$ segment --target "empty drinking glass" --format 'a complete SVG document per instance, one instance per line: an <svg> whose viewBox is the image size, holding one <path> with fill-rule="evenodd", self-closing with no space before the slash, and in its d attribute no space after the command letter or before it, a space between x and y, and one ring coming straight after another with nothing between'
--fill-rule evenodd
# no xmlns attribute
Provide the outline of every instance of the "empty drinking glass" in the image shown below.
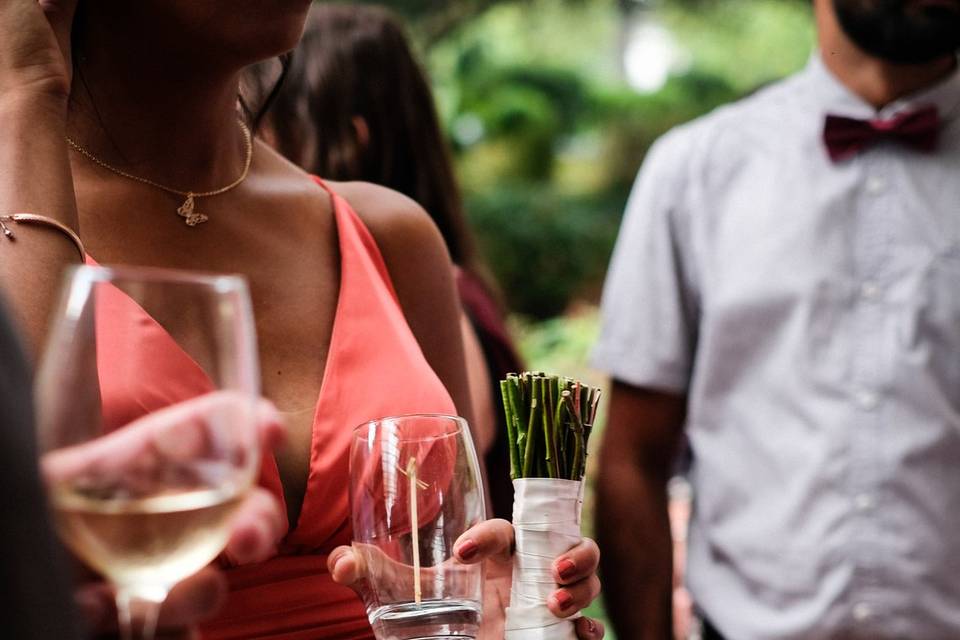
<svg viewBox="0 0 960 640"><path fill-rule="evenodd" d="M410 640L416 638L475 638L480 624L483 575L482 564L464 565L454 558L453 547L459 536L485 518L484 492L477 457L466 421L458 417L438 415L408 415L374 420L355 428L350 460L352 520L355 550L368 576L369 587L364 598L369 618L378 640Z"/></svg>

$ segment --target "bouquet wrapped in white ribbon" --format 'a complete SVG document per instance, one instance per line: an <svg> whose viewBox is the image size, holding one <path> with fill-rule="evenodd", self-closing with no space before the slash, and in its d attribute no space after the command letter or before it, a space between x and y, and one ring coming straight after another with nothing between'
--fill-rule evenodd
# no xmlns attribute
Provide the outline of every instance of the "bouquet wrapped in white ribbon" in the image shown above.
<svg viewBox="0 0 960 640"><path fill-rule="evenodd" d="M586 467L587 446L599 403L600 391L571 379L529 372L508 376L501 384L511 458L511 472L515 489L513 516L516 540L510 606L507 610L505 640L576 640L573 622L555 617L546 606L547 599L556 588L551 571L553 559L579 543L582 499L582 482Z"/></svg>

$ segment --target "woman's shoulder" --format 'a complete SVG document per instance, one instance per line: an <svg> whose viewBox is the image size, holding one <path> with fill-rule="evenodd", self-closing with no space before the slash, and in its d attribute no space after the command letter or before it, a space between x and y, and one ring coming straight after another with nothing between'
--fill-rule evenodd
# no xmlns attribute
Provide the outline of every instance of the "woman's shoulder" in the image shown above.
<svg viewBox="0 0 960 640"><path fill-rule="evenodd" d="M389 249L395 245L402 245L409 241L430 242L433 238L442 240L430 216L412 199L391 189L371 183L358 181L344 182L321 180L328 189L346 201L368 229L381 249ZM265 144L259 144L257 150L270 195L275 197L279 194L286 196L309 196L312 200L323 194L315 178Z"/></svg>
<svg viewBox="0 0 960 640"><path fill-rule="evenodd" d="M368 229L384 258L392 275L396 277L409 269L403 263L410 261L424 262L432 268L441 266L450 267L450 261L444 240L432 219L421 206L407 196L385 187L365 182L327 182L328 187L346 201Z"/></svg>
<svg viewBox="0 0 960 640"><path fill-rule="evenodd" d="M401 307L411 329L427 359L448 385L456 376L456 369L462 366L462 350L455 347L460 341L459 311L451 261L444 241L434 222L417 203L405 196L383 187L365 183L331 183L327 186L347 201L370 232L382 256ZM462 402L464 396L455 392L455 397Z"/></svg>
<svg viewBox="0 0 960 640"><path fill-rule="evenodd" d="M381 254L405 319L425 358L447 388L461 413L471 419L469 390L465 376L460 318L461 312L457 297L450 257L440 232L428 214L413 200L387 188L365 183L327 183L328 187L347 202L369 231Z"/></svg>
<svg viewBox="0 0 960 640"><path fill-rule="evenodd" d="M394 286L403 303L406 299L419 297L419 290L424 284L436 283L438 276L445 279L452 278L452 268L445 242L433 221L420 205L408 197L391 189L370 183L323 181L327 188L345 201L370 233L383 259ZM271 189L284 191L277 184L288 185L292 191L307 194L308 198L302 204L313 208L320 199L326 208L330 200L322 191L316 180L269 148L262 158L271 170Z"/></svg>

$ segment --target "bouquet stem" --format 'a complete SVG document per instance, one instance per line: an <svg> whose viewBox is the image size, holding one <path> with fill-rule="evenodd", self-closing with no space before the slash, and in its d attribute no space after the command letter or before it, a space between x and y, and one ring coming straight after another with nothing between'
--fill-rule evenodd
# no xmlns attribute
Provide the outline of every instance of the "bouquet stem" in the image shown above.
<svg viewBox="0 0 960 640"><path fill-rule="evenodd" d="M588 441L599 403L600 391L572 379L546 375L538 372L528 372L521 374L512 374L500 383L508 432L512 478L544 477L557 479L580 480L584 474Z"/></svg>
<svg viewBox="0 0 960 640"><path fill-rule="evenodd" d="M561 619L554 616L546 606L547 599L557 587L552 580L551 566L554 558L580 542L581 495L582 482L563 479L541 478L525 478L515 480L514 522L516 542L510 606L507 610L505 629L505 640L577 640L572 619Z"/></svg>
<svg viewBox="0 0 960 640"><path fill-rule="evenodd" d="M509 375L501 384L510 450L511 472L515 489L513 522L516 536L511 604L507 611L505 640L576 640L573 621L555 617L546 606L547 599L558 586L553 582L551 567L553 559L579 543L582 480L585 472L588 440L596 416L600 392L575 380L533 372Z"/></svg>

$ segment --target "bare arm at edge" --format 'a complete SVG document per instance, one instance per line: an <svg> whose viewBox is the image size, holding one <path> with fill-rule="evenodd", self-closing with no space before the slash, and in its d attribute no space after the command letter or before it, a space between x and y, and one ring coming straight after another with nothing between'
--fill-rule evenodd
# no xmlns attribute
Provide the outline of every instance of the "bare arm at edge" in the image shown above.
<svg viewBox="0 0 960 640"><path fill-rule="evenodd" d="M667 486L673 462L679 447L685 415L686 399L682 396L638 388L615 380L612 389L608 422L603 437L598 464L596 529L598 543L602 549L601 568L606 605L617 637L645 640L666 640L672 638L672 542L667 506Z"/></svg>
<svg viewBox="0 0 960 640"><path fill-rule="evenodd" d="M23 212L47 216L77 230L76 204L65 136L70 77L69 55L64 56L60 50L69 51L69 36L76 0L53 3L39 3L35 0L8 0L0 4L0 216ZM15 243L0 234L0 287L19 326L25 334L31 355L38 356L65 267L80 261L75 248L60 232L33 225L7 224L17 237Z"/></svg>

